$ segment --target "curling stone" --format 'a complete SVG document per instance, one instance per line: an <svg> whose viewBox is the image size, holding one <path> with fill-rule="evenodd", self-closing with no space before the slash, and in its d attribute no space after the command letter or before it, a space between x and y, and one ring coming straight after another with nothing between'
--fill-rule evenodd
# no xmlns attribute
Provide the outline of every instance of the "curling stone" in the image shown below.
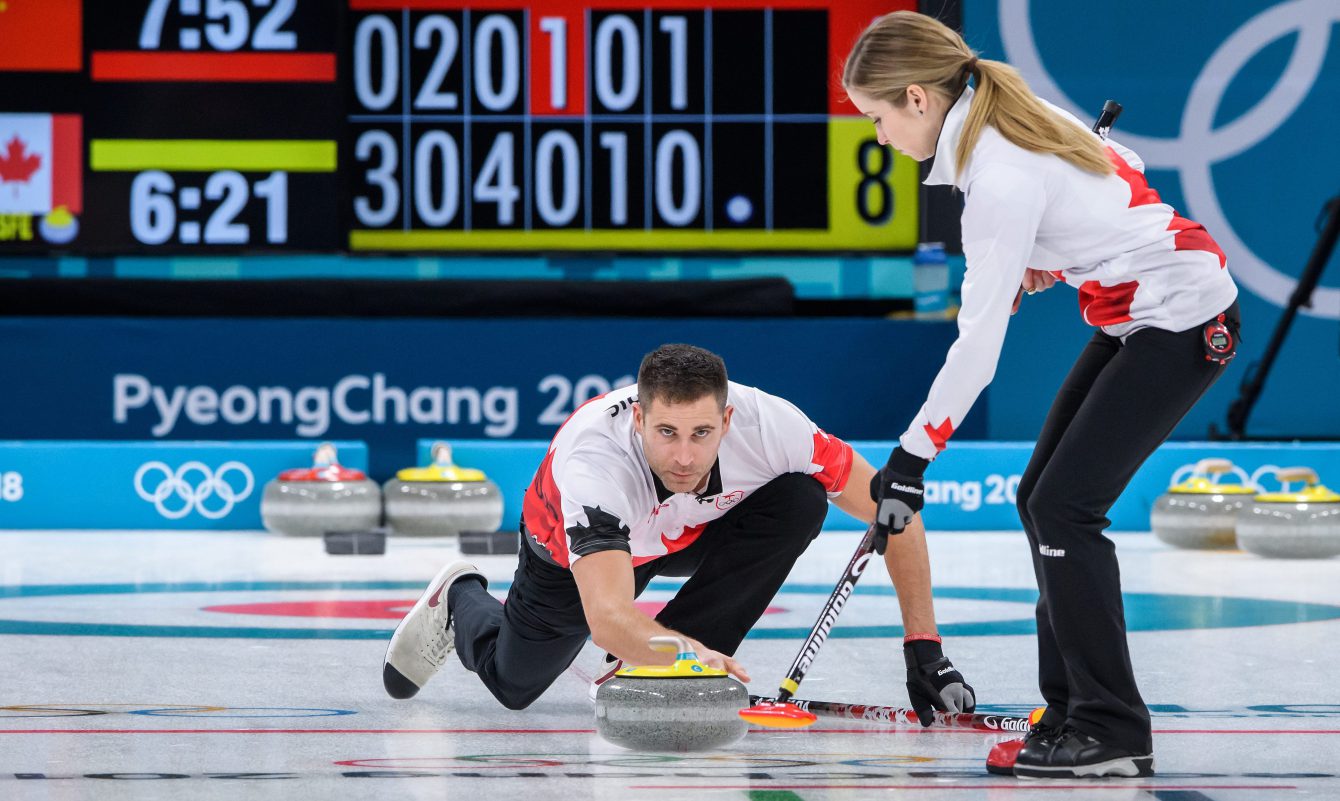
<svg viewBox="0 0 1340 801"><path fill-rule="evenodd" d="M387 521L396 534L416 536L450 536L465 531L493 532L500 528L503 511L503 499L500 489L479 470L458 467L453 463L451 448L446 442L436 442L432 448L432 465L402 469L383 486Z"/></svg>
<svg viewBox="0 0 1340 801"><path fill-rule="evenodd" d="M331 531L365 530L377 527L381 520L382 504L380 487L361 471L340 466L335 447L329 443L324 443L316 449L312 467L284 470L266 485L261 504L262 521L267 530L280 534L300 536L319 536Z"/></svg>
<svg viewBox="0 0 1340 801"><path fill-rule="evenodd" d="M1236 546L1235 527L1240 510L1247 505L1258 489L1242 484L1219 484L1222 475L1235 472L1235 466L1228 459L1204 459L1197 463L1188 479L1171 487L1157 499L1151 513L1151 528L1156 537L1172 546L1190 549L1228 549Z"/></svg>
<svg viewBox="0 0 1340 801"><path fill-rule="evenodd" d="M745 736L748 725L737 713L749 704L748 690L724 671L705 666L681 637L653 637L648 643L654 650L677 653L673 666L649 666L624 668L600 686L595 699L596 728L601 737L616 745L639 751L683 752L708 750L729 746Z"/></svg>
<svg viewBox="0 0 1340 801"><path fill-rule="evenodd" d="M1280 492L1258 494L1240 514L1237 525L1238 544L1245 550L1261 556L1276 558L1328 558L1340 554L1340 496L1319 483L1317 474L1311 468L1295 467L1276 470L1275 475L1282 485ZM1303 486L1296 491L1290 486L1299 481Z"/></svg>

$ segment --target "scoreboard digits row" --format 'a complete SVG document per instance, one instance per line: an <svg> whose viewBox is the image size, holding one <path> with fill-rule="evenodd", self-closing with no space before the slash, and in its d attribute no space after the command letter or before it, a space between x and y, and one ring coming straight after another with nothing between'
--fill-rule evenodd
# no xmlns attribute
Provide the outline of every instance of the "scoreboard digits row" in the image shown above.
<svg viewBox="0 0 1340 801"><path fill-rule="evenodd" d="M351 113L465 113L477 115L729 114L796 113L828 115L827 16L822 10L642 11L589 11L573 20L529 10L519 11L355 14L353 22ZM780 62L772 56L774 43L784 46Z"/></svg>
<svg viewBox="0 0 1340 801"><path fill-rule="evenodd" d="M47 52L8 51L0 28L0 73L23 70L25 81L0 112L0 177L11 187L6 164L39 162L22 191L0 193L0 251L189 252L260 249L377 251L606 250L882 251L912 247L918 230L917 165L876 144L872 126L847 104L834 79L846 50L869 20L892 9L889 1L853 0L531 0L345 0L336 13L319 0L138 0L123 4L46 0L50 11L71 11L77 30L44 28ZM65 36L73 42L65 56L53 56Z"/></svg>

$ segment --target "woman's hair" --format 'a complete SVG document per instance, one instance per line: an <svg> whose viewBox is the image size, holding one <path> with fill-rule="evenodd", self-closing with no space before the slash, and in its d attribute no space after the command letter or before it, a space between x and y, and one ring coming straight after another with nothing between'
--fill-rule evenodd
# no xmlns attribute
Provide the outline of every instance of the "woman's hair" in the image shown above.
<svg viewBox="0 0 1340 801"><path fill-rule="evenodd" d="M842 78L844 88L856 90L900 108L907 104L906 88L914 83L953 102L960 95L970 75L976 78L974 98L956 151L956 173L961 173L985 125L990 125L1009 141L1027 151L1054 154L1077 167L1102 176L1114 172L1100 141L1042 103L1014 68L1002 62L979 59L958 33L932 17L909 11L897 11L878 18L862 33L845 61Z"/></svg>
<svg viewBox="0 0 1340 801"><path fill-rule="evenodd" d="M723 360L716 354L695 346L683 344L665 344L645 356L640 365L638 376L638 399L645 409L654 400L672 404L691 403L710 395L717 401L721 409L725 409L728 393L728 378Z"/></svg>

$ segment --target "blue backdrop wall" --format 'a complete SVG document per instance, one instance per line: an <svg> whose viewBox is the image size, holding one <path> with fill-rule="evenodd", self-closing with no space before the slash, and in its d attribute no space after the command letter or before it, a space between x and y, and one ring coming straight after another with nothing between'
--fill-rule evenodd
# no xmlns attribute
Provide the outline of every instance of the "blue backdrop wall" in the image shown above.
<svg viewBox="0 0 1340 801"><path fill-rule="evenodd" d="M415 439L548 439L579 403L634 379L642 355L665 342L690 341L721 353L733 378L789 399L826 430L847 439L873 439L900 433L916 412L956 332L951 324L872 319L700 320L233 320L0 318L0 373L11 381L0 395L0 440L61 439L169 440L347 439L367 442L370 472L379 480L416 461ZM958 435L965 440L985 437L986 400Z"/></svg>
<svg viewBox="0 0 1340 801"><path fill-rule="evenodd" d="M1108 97L1126 106L1112 136L1144 157L1150 182L1168 203L1205 226L1223 248L1243 294L1244 342L1236 364L1174 434L1180 439L1202 438L1211 422L1221 424L1249 362L1258 359L1316 241L1315 222L1325 200L1340 194L1340 149L1334 148L1336 108L1340 107L1340 4L1333 1L1187 0L1175 4L1137 3L1084 4L1082 14L1071 0L963 0L967 42L984 56L1016 65L1038 94L1090 121ZM1253 436L1340 436L1340 259L1332 258L1310 309L1297 319L1247 429ZM1013 323L991 397L989 432L993 439L1033 439L1048 402L1042 389L1057 386L1089 334L1078 316L1074 290L1060 287L1028 301Z"/></svg>

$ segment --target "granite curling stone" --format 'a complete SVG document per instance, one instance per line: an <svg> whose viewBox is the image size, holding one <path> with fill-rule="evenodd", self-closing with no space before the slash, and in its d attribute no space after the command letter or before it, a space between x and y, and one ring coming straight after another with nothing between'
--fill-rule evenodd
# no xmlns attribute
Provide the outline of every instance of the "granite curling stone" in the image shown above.
<svg viewBox="0 0 1340 801"><path fill-rule="evenodd" d="M673 666L626 667L599 687L595 701L596 728L601 737L614 744L637 751L674 752L705 751L729 746L745 736L748 725L737 712L749 705L748 690L724 671L705 666L680 637L653 637L648 644L655 650L677 653Z"/></svg>
<svg viewBox="0 0 1340 801"><path fill-rule="evenodd" d="M1328 558L1340 554L1340 495L1320 484L1316 472L1306 466L1276 470L1275 475L1282 485L1281 491L1256 495L1252 502L1241 511L1237 525L1238 546L1249 552L1269 558ZM1296 491L1290 486L1300 482L1303 486Z"/></svg>
<svg viewBox="0 0 1340 801"><path fill-rule="evenodd" d="M453 462L451 447L443 441L432 445L432 465L402 469L383 486L387 522L396 534L414 536L452 536L464 531L492 532L498 530L502 522L503 498L498 486L480 470L457 467Z"/></svg>
<svg viewBox="0 0 1340 801"><path fill-rule="evenodd" d="M297 536L320 536L328 532L372 529L380 525L382 513L381 487L359 470L344 467L339 464L335 447L329 443L323 443L315 452L312 467L284 470L266 485L261 502L261 517L266 529L275 533Z"/></svg>
<svg viewBox="0 0 1340 801"><path fill-rule="evenodd" d="M1157 499L1151 512L1151 528L1156 537L1172 546L1189 549L1230 549L1236 547L1236 524L1239 513L1259 490L1245 484L1219 484L1220 478L1228 473L1241 473L1228 459L1205 459L1196 464L1189 478L1172 486Z"/></svg>

